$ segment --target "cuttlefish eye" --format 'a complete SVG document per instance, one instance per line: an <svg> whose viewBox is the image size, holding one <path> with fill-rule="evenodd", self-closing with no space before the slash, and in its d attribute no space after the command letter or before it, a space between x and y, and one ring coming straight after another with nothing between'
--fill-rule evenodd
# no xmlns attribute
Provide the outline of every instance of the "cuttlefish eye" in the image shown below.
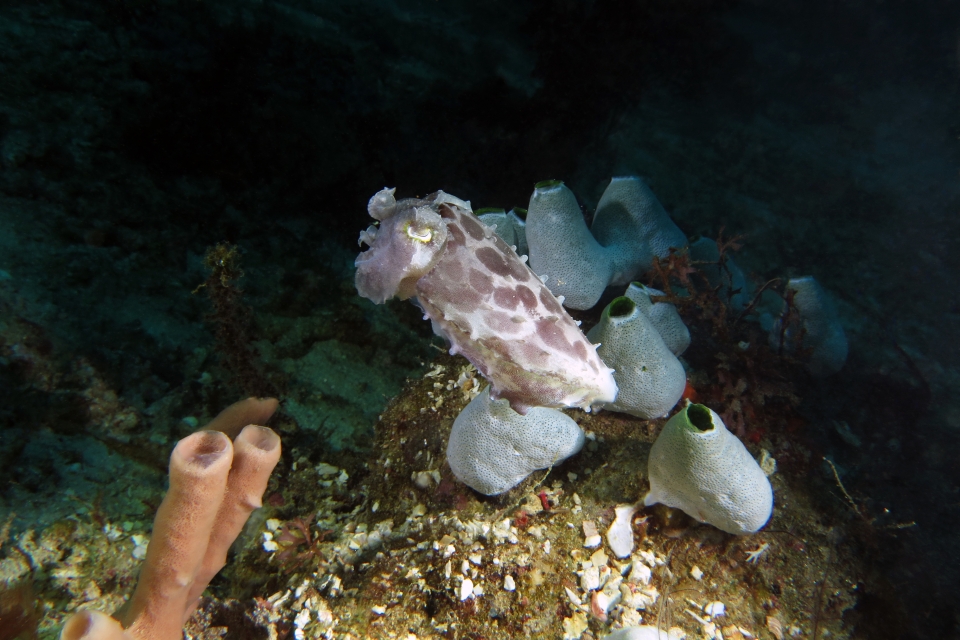
<svg viewBox="0 0 960 640"><path fill-rule="evenodd" d="M429 226L419 230L412 225L409 225L406 230L408 237L416 241L424 243L429 243L432 239L433 235L433 231Z"/></svg>

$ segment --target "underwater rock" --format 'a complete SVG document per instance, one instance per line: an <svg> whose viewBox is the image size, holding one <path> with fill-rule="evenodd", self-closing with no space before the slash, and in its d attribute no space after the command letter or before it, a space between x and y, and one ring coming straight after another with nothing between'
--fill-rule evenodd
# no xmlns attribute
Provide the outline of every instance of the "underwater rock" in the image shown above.
<svg viewBox="0 0 960 640"><path fill-rule="evenodd" d="M573 419L554 409L534 406L523 416L511 409L507 401L491 399L488 386L466 406L454 422L447 448L447 460L455 476L461 481L477 491L487 495L496 495L511 489L536 470L550 467L578 452L584 444L584 433Z"/></svg>
<svg viewBox="0 0 960 640"><path fill-rule="evenodd" d="M372 198L367 210L380 224L361 233L360 240L371 247L356 258L356 284L359 294L379 304L395 295L403 299L415 296L437 334L451 341L450 354L463 354L492 384L492 397L508 399L513 409L522 413L534 406L590 408L592 404L612 401L616 395L616 385L610 371L558 300L513 249L474 216L469 203L439 191L423 199L394 200L393 190L384 189Z"/></svg>
<svg viewBox="0 0 960 640"><path fill-rule="evenodd" d="M643 500L646 506L658 503L681 510L701 522L705 522L731 534L753 533L765 525L771 517L773 506L773 493L769 481L757 462L738 438L728 431L718 415L703 405L689 404L667 422L650 451L648 467L651 488Z"/></svg>

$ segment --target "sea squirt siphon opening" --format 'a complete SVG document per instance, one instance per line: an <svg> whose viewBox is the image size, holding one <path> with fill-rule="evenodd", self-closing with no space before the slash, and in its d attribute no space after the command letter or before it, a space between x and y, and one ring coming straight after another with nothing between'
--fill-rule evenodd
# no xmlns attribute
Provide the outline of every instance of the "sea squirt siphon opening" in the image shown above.
<svg viewBox="0 0 960 640"><path fill-rule="evenodd" d="M703 405L697 404L691 404L687 409L687 415L689 422L701 432L709 431L713 429L713 423L710 410Z"/></svg>
<svg viewBox="0 0 960 640"><path fill-rule="evenodd" d="M535 184L535 189L545 189L560 186L564 184L562 180L545 180L539 182Z"/></svg>
<svg viewBox="0 0 960 640"><path fill-rule="evenodd" d="M634 312L635 304L632 300L624 296L622 296L613 300L608 307L609 311L609 316L612 318L621 318L629 316Z"/></svg>

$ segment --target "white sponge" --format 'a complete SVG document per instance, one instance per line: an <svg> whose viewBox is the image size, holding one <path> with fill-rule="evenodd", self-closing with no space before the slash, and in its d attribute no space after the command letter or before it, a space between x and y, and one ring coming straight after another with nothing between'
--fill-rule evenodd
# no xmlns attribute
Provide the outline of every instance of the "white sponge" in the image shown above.
<svg viewBox="0 0 960 640"><path fill-rule="evenodd" d="M613 178L598 203L592 227L588 230L575 196L559 180L538 183L530 200L525 231L529 249L530 266L537 274L550 276L546 284L556 296L564 296L566 308L589 309L598 302L607 286L621 286L629 283L652 266L654 256L667 257L671 248L681 248L687 245L686 237L674 223L646 184L637 176Z"/></svg>
<svg viewBox="0 0 960 640"><path fill-rule="evenodd" d="M538 275L547 277L546 284L553 295L565 297L564 305L569 308L588 309L596 304L612 276L612 263L604 248L599 245L588 229L574 194L561 181L545 181L537 184L530 200L526 226L526 237L529 249L530 266Z"/></svg>
<svg viewBox="0 0 960 640"><path fill-rule="evenodd" d="M742 443L727 429L718 415L703 405L689 404L667 422L651 449L648 467L651 489L644 499L645 506L660 503L683 511L699 521L708 523L728 533L743 534L756 532L767 523L772 514L773 502L772 488L761 468Z"/></svg>
<svg viewBox="0 0 960 640"><path fill-rule="evenodd" d="M634 301L637 306L649 319L663 339L668 348L678 357L690 346L691 338L689 330L682 320L675 306L667 302L652 302L649 296L664 296L663 292L646 286L638 282L633 282L628 287L624 295Z"/></svg>
<svg viewBox="0 0 960 640"><path fill-rule="evenodd" d="M603 405L610 409L649 419L665 416L680 400L686 385L686 375L682 365L666 344L658 331L634 301L626 297L620 297L613 300L604 310L599 323L588 332L588 339L599 346L596 352L606 364L614 369L614 377L619 389L615 402Z"/></svg>
<svg viewBox="0 0 960 640"><path fill-rule="evenodd" d="M795 317L784 330L782 317L776 321L769 335L770 347L778 351L782 337L787 352L793 352L799 348L809 350L809 358L805 364L809 372L816 376L825 376L838 372L844 366L848 353L848 342L836 309L830 296L812 276L789 279L786 288L794 293L793 306L799 321Z"/></svg>
<svg viewBox="0 0 960 640"><path fill-rule="evenodd" d="M491 208L486 210L480 209L474 213L485 224L494 228L497 235L509 246L514 246L517 254L521 256L528 255L529 251L526 238L526 223L523 217L514 209L508 212ZM521 210L523 216L526 212Z"/></svg>
<svg viewBox="0 0 960 640"><path fill-rule="evenodd" d="M619 278L611 281L611 285L621 285L629 282L652 266L653 256L668 258L670 248L682 248L687 246L687 238L672 220L652 191L641 178L634 176L612 177L598 203L591 230L599 243L606 247L615 247L617 252L629 254L627 269L617 269Z"/></svg>
<svg viewBox="0 0 960 640"><path fill-rule="evenodd" d="M550 467L578 452L584 444L584 432L574 420L557 410L541 407L532 407L525 416L515 412L506 400L491 400L488 386L466 406L454 422L447 448L447 460L457 479L484 495L496 495L511 489L536 470Z"/></svg>

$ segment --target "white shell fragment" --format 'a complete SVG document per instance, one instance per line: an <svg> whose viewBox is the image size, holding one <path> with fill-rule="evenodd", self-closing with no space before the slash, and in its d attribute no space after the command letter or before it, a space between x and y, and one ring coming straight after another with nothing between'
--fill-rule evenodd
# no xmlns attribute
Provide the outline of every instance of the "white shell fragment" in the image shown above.
<svg viewBox="0 0 960 640"><path fill-rule="evenodd" d="M586 520L582 523L582 527L585 538L584 547L589 548L596 548L602 543L602 539L594 521L590 520Z"/></svg>
<svg viewBox="0 0 960 640"><path fill-rule="evenodd" d="M607 532L607 541L611 549L618 558L626 558L633 552L634 546L634 542L632 524L632 518L637 509L637 505L621 505L615 508L615 518Z"/></svg>
<svg viewBox="0 0 960 640"><path fill-rule="evenodd" d="M474 585L473 581L469 578L465 578L460 586L459 597L462 602L474 596Z"/></svg>
<svg viewBox="0 0 960 640"><path fill-rule="evenodd" d="M584 548L596 548L601 544L602 540L601 536L598 534L596 535L588 536L584 542Z"/></svg>
<svg viewBox="0 0 960 640"><path fill-rule="evenodd" d="M598 589L601 583L599 567L592 566L585 569L581 578L581 588L585 591L590 591Z"/></svg>
<svg viewBox="0 0 960 640"><path fill-rule="evenodd" d="M638 557L634 557L628 580L636 584L645 585L649 584L652 574L652 569Z"/></svg>

